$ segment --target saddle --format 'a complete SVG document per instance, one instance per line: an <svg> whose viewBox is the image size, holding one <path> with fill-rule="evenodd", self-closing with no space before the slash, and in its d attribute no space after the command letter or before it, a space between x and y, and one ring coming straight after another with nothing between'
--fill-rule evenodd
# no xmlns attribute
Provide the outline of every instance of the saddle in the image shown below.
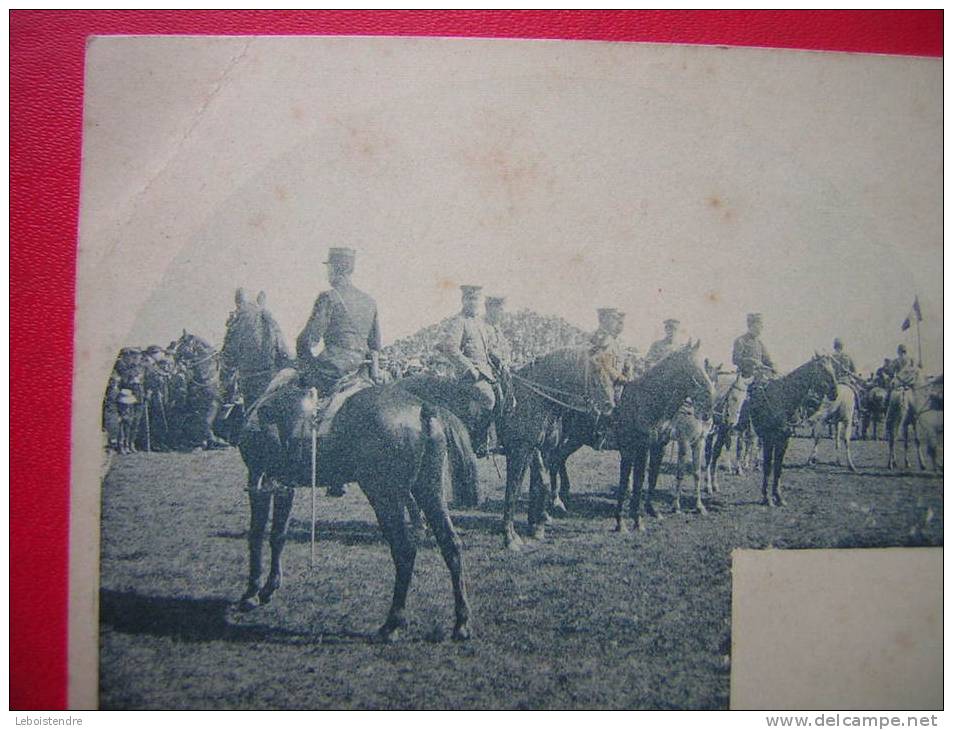
<svg viewBox="0 0 953 730"><path fill-rule="evenodd" d="M319 440L330 433L335 416L347 400L356 393L373 385L372 381L360 373L347 376L338 381L328 395L320 396L316 388L299 385L297 369L285 368L277 373L265 391L250 408L242 429L242 438L246 443L271 444L274 448L265 449L271 454L269 476L278 480L282 488L293 488L299 486L310 486L310 474L302 472L302 465L310 463L310 457L305 458L305 453L310 454L313 428Z"/></svg>

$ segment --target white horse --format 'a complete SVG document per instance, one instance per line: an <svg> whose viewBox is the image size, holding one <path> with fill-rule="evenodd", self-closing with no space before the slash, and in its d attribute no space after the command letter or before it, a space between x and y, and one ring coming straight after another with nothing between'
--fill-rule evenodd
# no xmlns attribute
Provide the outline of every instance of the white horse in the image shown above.
<svg viewBox="0 0 953 730"><path fill-rule="evenodd" d="M738 428L743 405L747 396L747 385L739 374L730 371L724 372L719 369L710 372L709 376L715 385L716 395L713 423L706 439L706 475L708 492L717 491L717 462L723 450L725 454L729 471L739 474L748 469L754 436L749 420L745 420L746 426L742 431ZM732 440L737 437L734 464L732 464Z"/></svg>
<svg viewBox="0 0 953 730"><path fill-rule="evenodd" d="M933 400L937 397L936 388L942 388L942 381L938 379L922 383L918 380L911 386L905 387L897 383L889 390L886 418L886 431L888 443L888 470L898 466L895 452L897 429L902 427L904 443L904 469L910 469L908 453L909 431L912 426L919 469L925 469L920 438L922 432L935 471L939 470L938 452L943 426L942 408L936 408Z"/></svg>
<svg viewBox="0 0 953 730"><path fill-rule="evenodd" d="M840 445L842 439L849 469L853 472L857 471L852 459L850 444L853 431L853 425L857 402L854 390L848 384L838 383L836 390L836 397L823 403L819 411L811 418L813 445L808 461L809 466L817 463L817 452L821 434L822 426L833 426L834 445L837 465L841 466Z"/></svg>
<svg viewBox="0 0 953 730"><path fill-rule="evenodd" d="M706 419L697 417L691 405L685 403L673 418L661 428L663 439L674 441L676 448L676 479L673 509L677 512L681 510L681 487L686 464L686 457L690 451L692 459L692 473L695 489L697 510L701 515L707 512L701 500L701 475L702 467L705 463L705 445L712 428L713 422L711 418ZM710 483L707 483L708 493L712 494Z"/></svg>

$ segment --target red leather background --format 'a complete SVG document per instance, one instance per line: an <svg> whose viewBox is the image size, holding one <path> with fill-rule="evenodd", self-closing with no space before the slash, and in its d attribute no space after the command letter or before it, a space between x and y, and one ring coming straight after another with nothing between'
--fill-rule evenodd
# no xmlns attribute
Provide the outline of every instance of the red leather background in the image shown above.
<svg viewBox="0 0 953 730"><path fill-rule="evenodd" d="M401 35L580 39L755 46L933 56L942 56L942 10L930 11L11 11L11 48L11 297L11 482L10 505L11 630L10 703L12 709L54 709L66 707L66 649L70 418L76 229L78 216L84 39L90 34L240 34Z"/></svg>

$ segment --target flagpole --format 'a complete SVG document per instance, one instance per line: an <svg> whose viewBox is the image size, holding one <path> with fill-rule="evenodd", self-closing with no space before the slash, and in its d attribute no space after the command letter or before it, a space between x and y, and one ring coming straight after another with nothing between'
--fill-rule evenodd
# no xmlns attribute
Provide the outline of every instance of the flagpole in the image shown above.
<svg viewBox="0 0 953 730"><path fill-rule="evenodd" d="M922 354L920 332L920 319L919 315L916 319L916 331L917 335L918 355L918 367L922 369L923 366L922 361Z"/></svg>

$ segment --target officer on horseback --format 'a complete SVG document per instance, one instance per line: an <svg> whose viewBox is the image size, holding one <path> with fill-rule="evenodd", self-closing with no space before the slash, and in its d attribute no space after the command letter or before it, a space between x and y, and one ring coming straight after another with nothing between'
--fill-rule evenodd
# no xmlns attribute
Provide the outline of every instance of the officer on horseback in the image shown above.
<svg viewBox="0 0 953 730"><path fill-rule="evenodd" d="M915 361L907 355L906 345L900 344L897 349L897 357L891 362L889 373L893 384L902 388L909 388L916 384L918 376L918 369Z"/></svg>
<svg viewBox="0 0 953 730"><path fill-rule="evenodd" d="M862 380L856 371L853 360L845 350L841 339L838 337L833 340L833 352L831 356L833 368L836 378L839 383L846 384L852 387L859 396L862 384Z"/></svg>
<svg viewBox="0 0 953 730"><path fill-rule="evenodd" d="M775 373L775 366L760 338L763 327L762 317L761 313L748 313L747 318L747 332L734 340L733 346L732 361L742 378L748 381L760 382L766 375Z"/></svg>
<svg viewBox="0 0 953 730"><path fill-rule="evenodd" d="M625 313L615 308L599 308L597 312L599 327L590 339L589 357L597 376L596 381L598 387L594 389L596 398L593 406L595 418L594 443L599 449L603 446L613 422L613 416L616 404L616 389L627 381L623 368L625 359L618 342L618 337L623 330Z"/></svg>
<svg viewBox="0 0 953 730"><path fill-rule="evenodd" d="M665 333L665 337L652 343L646 356L646 367L649 368L656 364L674 351L676 347L675 339L680 322L676 319L666 319L663 324Z"/></svg>
<svg viewBox="0 0 953 730"><path fill-rule="evenodd" d="M458 378L468 385L471 394L470 409L476 456L486 456L488 452L487 441L496 406L501 400L498 376L494 367L502 367L503 359L496 349L495 335L482 317L478 316L482 295L482 287L473 285L462 285L462 311L451 320L448 332L438 347L455 368Z"/></svg>
<svg viewBox="0 0 953 730"><path fill-rule="evenodd" d="M321 293L313 305L311 316L296 340L297 358L302 386L316 388L319 397L331 396L337 384L344 378L354 374L369 360L369 376L376 382L380 382L379 361L381 346L381 337L376 303L369 295L356 288L351 281L355 266L355 250L345 247L331 247L326 262L328 279L332 288ZM344 485L331 485L328 490L329 496L344 496ZM315 355L314 350L323 342L323 349Z"/></svg>
<svg viewBox="0 0 953 730"><path fill-rule="evenodd" d="M351 282L355 261L355 251L351 248L331 247L325 263L328 267L328 278L332 288L321 293L315 301L310 318L295 342L302 383L307 386L317 388L320 396L330 395L339 380L358 371L366 361L370 359L370 374L373 380L379 381L379 356L381 341L376 302L370 296L356 288ZM315 356L314 349L323 341L324 348Z"/></svg>
<svg viewBox="0 0 953 730"><path fill-rule="evenodd" d="M508 367L511 359L511 348L502 330L502 320L505 298L497 296L492 297L487 296L485 300L485 315L484 320L489 338L491 352L495 352L502 360L497 367Z"/></svg>

